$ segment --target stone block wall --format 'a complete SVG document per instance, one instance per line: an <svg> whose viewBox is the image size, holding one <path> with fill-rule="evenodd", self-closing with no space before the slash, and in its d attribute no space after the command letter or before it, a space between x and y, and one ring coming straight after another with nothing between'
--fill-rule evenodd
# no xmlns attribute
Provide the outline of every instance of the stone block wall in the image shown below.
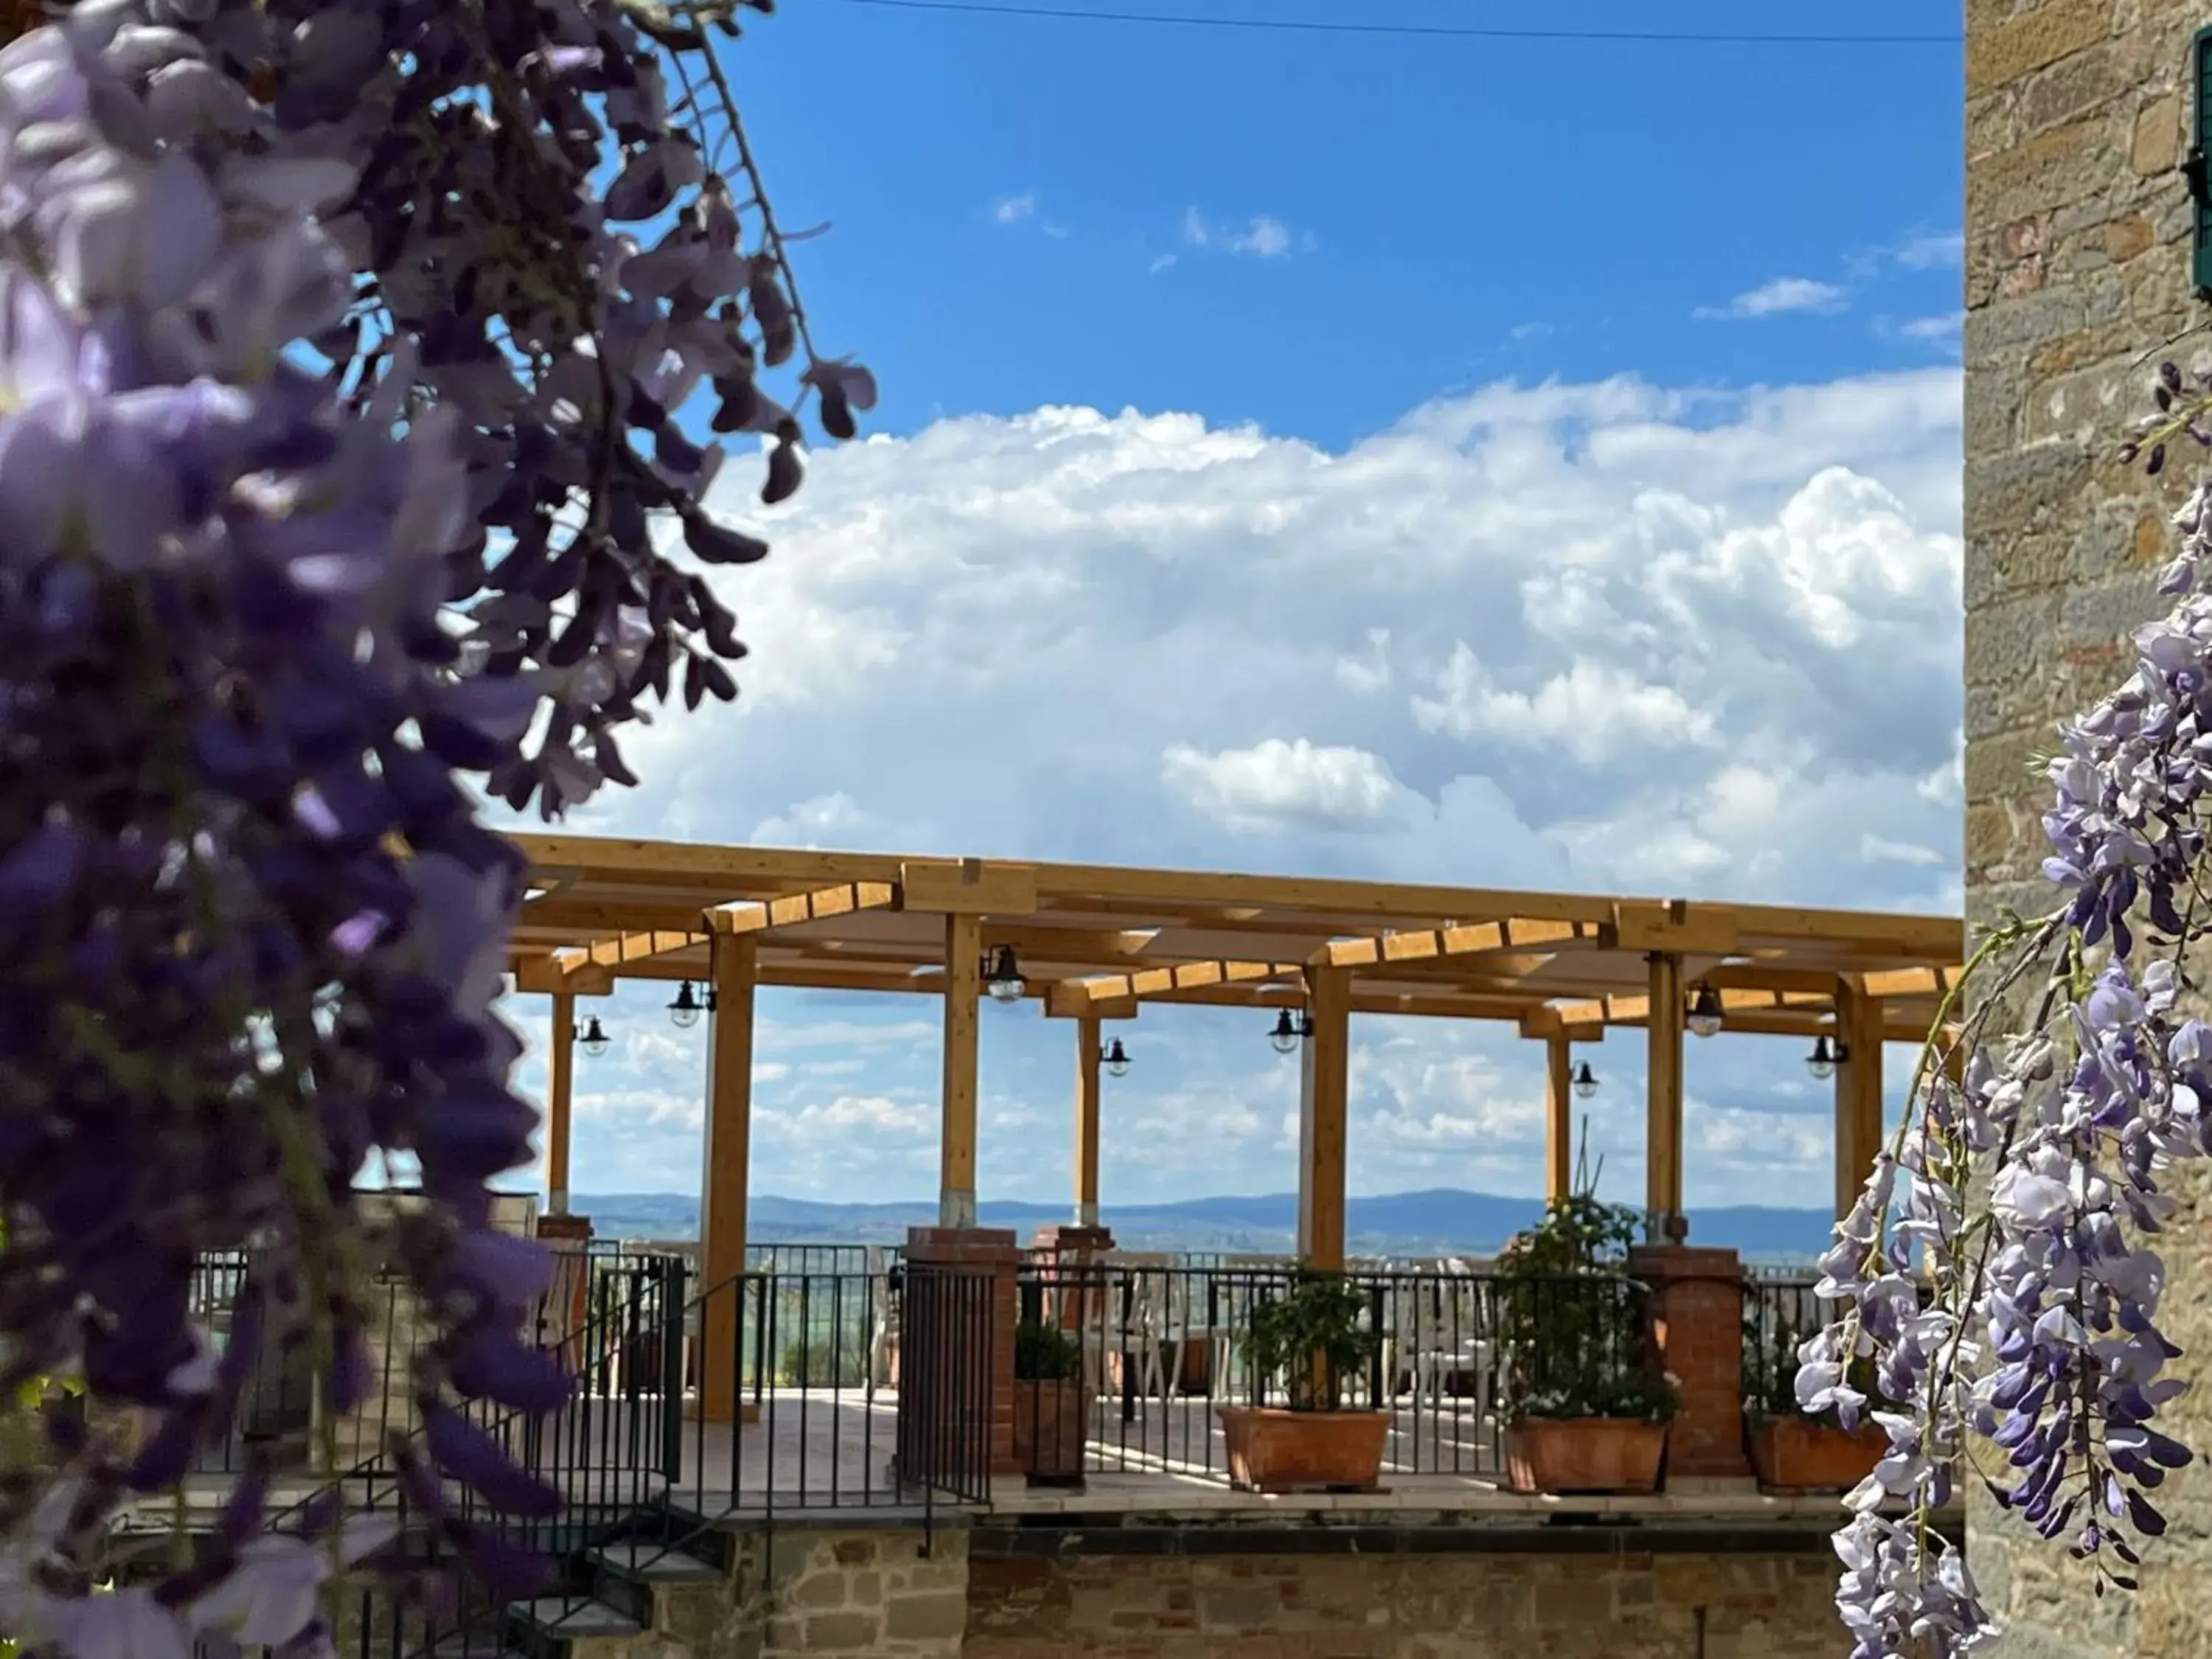
<svg viewBox="0 0 2212 1659"><path fill-rule="evenodd" d="M2045 787L2032 763L2054 748L2053 722L2092 703L2129 672L2129 635L2164 608L2152 589L2171 543L2167 516L2212 459L2188 445L2164 481L2119 469L2110 457L2129 420L2148 408L2151 377L2161 356L2196 368L2212 362L2212 309L2191 294L2189 195L2179 167L2191 142L2190 38L2212 15L2201 0L1967 0L1966 11L1965 285L1966 872L1970 920L1989 920L2002 902L2031 912L2051 902L2037 877ZM2086 1572L1976 1499L1970 1512L1969 1560L2010 1632L2005 1653L2023 1659L2191 1659L2212 1651L2212 1619L2201 1589L2212 1573L2212 1483L2198 1468L2168 1485L2172 1531L2150 1548L2139 1596L2094 1599ZM2212 1350L2212 1191L2200 1166L2173 1183L2185 1209L2166 1237L2167 1330L2189 1353L2176 1373L2204 1382L2201 1354ZM2174 1431L2197 1448L2212 1450L2212 1397L2199 1392L2172 1407Z"/></svg>
<svg viewBox="0 0 2212 1659"><path fill-rule="evenodd" d="M1832 1602L1833 1563L1823 1556L1452 1553L1428 1555L1208 1554L1201 1555L1070 1555L971 1559L965 1659L1834 1659L1843 1645Z"/></svg>
<svg viewBox="0 0 2212 1659"><path fill-rule="evenodd" d="M2170 543L2166 520L2184 486L2185 465L2165 489L2112 459L2128 420L2148 409L2151 375L2161 354L2212 362L2212 335L2176 339L2208 319L2191 294L2188 194L2179 168L2191 113L2185 83L2190 37L2212 14L2193 0L1968 0L1964 271L1966 879L1978 915L2001 902L2047 902L2039 880L2045 788L2032 762L2052 748L2054 720L2089 703L2128 672L2127 636L2162 607L2153 589Z"/></svg>
<svg viewBox="0 0 2212 1659"><path fill-rule="evenodd" d="M607 1651L572 1659L958 1659L968 1616L968 1536L959 1528L938 1528L927 1538L919 1528L864 1531L784 1530L739 1540L729 1572L720 1579L659 1585L654 1591L653 1627L640 1636L600 1639Z"/></svg>

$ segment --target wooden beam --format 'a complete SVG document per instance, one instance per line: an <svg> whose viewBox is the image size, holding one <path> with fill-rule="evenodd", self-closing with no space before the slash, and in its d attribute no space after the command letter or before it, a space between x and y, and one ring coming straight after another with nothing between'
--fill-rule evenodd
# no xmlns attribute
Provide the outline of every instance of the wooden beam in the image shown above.
<svg viewBox="0 0 2212 1659"><path fill-rule="evenodd" d="M568 1212L572 1099L575 1030L574 995L564 992L551 996L551 1041L548 1054L549 1084L546 1113L545 1177L548 1213L565 1216Z"/></svg>
<svg viewBox="0 0 2212 1659"><path fill-rule="evenodd" d="M523 832L507 837L535 868L564 868L577 872L574 886L610 879L688 886L739 882L764 882L817 887L855 880L896 880L903 860L898 856Z"/></svg>
<svg viewBox="0 0 2212 1659"><path fill-rule="evenodd" d="M702 1316L699 1416L708 1423L732 1424L741 1414L739 1332L746 1250L757 951L752 940L740 937L719 942L711 974L714 994L707 1063L708 1095L702 1202L702 1293L707 1297Z"/></svg>
<svg viewBox="0 0 2212 1659"><path fill-rule="evenodd" d="M981 986L981 918L974 912L946 913L941 1121L939 1225L948 1228L973 1228L976 1224L977 1099L978 1096L978 1001Z"/></svg>
<svg viewBox="0 0 2212 1659"><path fill-rule="evenodd" d="M1730 1014L1726 1028L1729 1036L1757 1036L1789 1038L1808 1044L1821 1035L1836 1036L1833 1020L1825 1017L1808 1018L1793 1012L1768 1014ZM1561 1033L1575 1042L1601 1042L1608 1029L1649 1029L1647 1018L1606 1022L1595 1020L1570 1022L1554 1019L1549 1010L1521 1023L1521 1035L1533 1038ZM1884 1041L1917 1045L1926 1040L1927 1028L1893 1021L1882 1026ZM1358 1012L1371 1012L1360 1006Z"/></svg>
<svg viewBox="0 0 2212 1659"><path fill-rule="evenodd" d="M611 994L614 977L610 970L594 968L581 957L569 958L547 954L514 959L511 963L518 991L524 994L567 994L572 996L600 996Z"/></svg>
<svg viewBox="0 0 2212 1659"><path fill-rule="evenodd" d="M1077 1226L1097 1227L1099 1224L1101 1130L1100 1113L1102 1072L1100 1022L1095 1016L1085 1016L1076 1021L1074 1189L1074 1218Z"/></svg>
<svg viewBox="0 0 2212 1659"><path fill-rule="evenodd" d="M1738 932L1735 917L1729 907L1719 905L1691 905L1685 902L1620 901L1613 905L1613 933L1617 949L1658 953L1728 956L1736 949Z"/></svg>
<svg viewBox="0 0 2212 1659"><path fill-rule="evenodd" d="M715 933L722 935L765 932L868 910L890 908L897 902L899 889L892 884L884 882L854 882L759 901L738 901L706 910L704 922Z"/></svg>
<svg viewBox="0 0 2212 1659"><path fill-rule="evenodd" d="M1546 1039L1547 1066L1545 1133L1546 1200L1548 1207L1571 1196L1572 1132L1571 1045L1563 1034Z"/></svg>
<svg viewBox="0 0 2212 1659"><path fill-rule="evenodd" d="M1757 990L1803 997L1811 1004L1826 1009L1832 1003L1837 977L1832 970L1823 968L1779 968L1759 963L1731 962L1715 964L1705 970L1701 977L1717 990Z"/></svg>
<svg viewBox="0 0 2212 1659"><path fill-rule="evenodd" d="M1877 999L1907 996L1929 996L1940 998L1954 988L1962 975L1964 969L1923 967L1866 973L1857 977L1857 988L1867 996Z"/></svg>
<svg viewBox="0 0 2212 1659"><path fill-rule="evenodd" d="M708 941L707 934L698 932L655 930L596 943L586 948L583 961L593 966L610 969L704 945Z"/></svg>
<svg viewBox="0 0 2212 1659"><path fill-rule="evenodd" d="M1060 963L1097 963L1106 968L1146 954L1153 945L1160 930L1148 927L1107 932L985 920L983 942L987 953L1003 945L1015 949L1021 957Z"/></svg>
<svg viewBox="0 0 2212 1659"><path fill-rule="evenodd" d="M576 946L589 942L593 936L629 933L657 929L684 931L697 928L701 912L698 904L581 900L567 896L549 896L526 903L517 914L516 931L534 933L559 933L561 945Z"/></svg>
<svg viewBox="0 0 2212 1659"><path fill-rule="evenodd" d="M975 891L936 902L927 892L905 894L908 907L929 911L980 902L989 914L1012 915L1044 906L1159 918L1170 915L1258 927L1322 926L1350 933L1373 924L1425 927L1518 917L1609 924L1618 949L1669 949L1689 955L1730 953L1708 945L1726 935L1827 947L1830 955L1903 958L1883 966L1954 964L1964 958L1965 927L1959 919L1793 907L1739 906L1376 883L1340 878L1252 876L1089 866L1021 865L778 848L713 847L620 838L519 834L509 838L531 863L532 884L584 901L596 884L685 892L722 888L732 897L748 889L781 892L863 882L1006 885L986 902Z"/></svg>
<svg viewBox="0 0 2212 1659"><path fill-rule="evenodd" d="M1832 945L1845 953L1887 954L1956 965L1966 959L1966 932L1963 918L1793 907L1742 905L1731 908L1740 935L1775 937Z"/></svg>
<svg viewBox="0 0 2212 1659"><path fill-rule="evenodd" d="M1883 1139L1883 1085L1882 1003L1845 981L1840 981L1837 999L1837 1039L1844 1045L1844 1055L1834 1072L1835 1109L1834 1195L1837 1217L1841 1219L1857 1201Z"/></svg>
<svg viewBox="0 0 2212 1659"><path fill-rule="evenodd" d="M1132 1000L1160 999L1243 985L1256 986L1280 981L1291 1005L1304 1000L1297 982L1304 971L1298 963L1236 961L1201 961L1117 974L1088 975L1079 980L1062 980L1048 992L1048 1013L1061 1017L1079 1017L1103 1005Z"/></svg>
<svg viewBox="0 0 2212 1659"><path fill-rule="evenodd" d="M1164 906L1249 907L1256 910L1297 910L1382 919L1480 919L1522 916L1598 922L1611 920L1612 902L1587 896L1376 882L1336 878L1284 877L1092 866L1042 865L1035 867L1040 896L1048 900L1063 896L1142 901Z"/></svg>
<svg viewBox="0 0 2212 1659"><path fill-rule="evenodd" d="M1011 916L1032 914L1037 907L1037 873L1036 866L969 859L954 861L910 860L902 864L900 880L902 908L908 910L955 915Z"/></svg>
<svg viewBox="0 0 2212 1659"><path fill-rule="evenodd" d="M1601 931L1597 924L1527 918L1507 919L1442 928L1386 933L1376 937L1333 940L1309 957L1313 965L1356 968L1545 947L1556 948L1582 941L1595 942Z"/></svg>
<svg viewBox="0 0 2212 1659"><path fill-rule="evenodd" d="M1827 1018L1833 1002L1832 990L1827 994L1719 987L1707 975L1704 982L1713 984L1729 1030L1736 1029L1739 1019L1795 1011L1814 1023ZM1635 1025L1647 1024L1652 1003L1648 993L1569 1000L1556 1004L1562 1022L1572 1027L1598 1024ZM1828 975L1831 987L1835 983L1833 975Z"/></svg>
<svg viewBox="0 0 2212 1659"><path fill-rule="evenodd" d="M1648 995L1546 1004L1534 992L1515 996L1463 992L1442 985L1433 993L1399 992L1375 988L1354 975L1352 994L1352 1012L1362 1015L1494 1020L1515 1024L1522 1036L1536 1039L1563 1032L1575 1042L1599 1042L1608 1027L1638 1029L1647 1025ZM1280 982L1201 986L1154 992L1140 999L1127 994L1124 976L1087 976L1045 987L1045 1013L1054 1018L1134 1018L1140 1006L1183 1005L1242 1007L1260 1011L1304 1007L1308 998L1303 985ZM1797 1036L1808 1042L1832 1027L1827 998L1813 1006L1776 1005L1771 998L1756 998L1758 1008L1729 1007L1728 1030L1734 1034ZM1927 1032L1893 1017L1886 1029L1890 1041L1919 1042ZM925 982L906 988L934 989L933 983ZM782 982L780 973L771 970L769 982Z"/></svg>
<svg viewBox="0 0 2212 1659"><path fill-rule="evenodd" d="M1345 1260L1347 1166L1347 1111L1352 975L1347 969L1322 967L1307 969L1313 1032L1302 1044L1299 1201L1297 1251L1300 1257L1320 1269L1341 1269Z"/></svg>
<svg viewBox="0 0 2212 1659"><path fill-rule="evenodd" d="M1670 1227L1682 1209L1683 1066L1684 990L1680 956L1656 951L1648 958L1647 1127L1647 1209L1655 1242L1671 1242Z"/></svg>

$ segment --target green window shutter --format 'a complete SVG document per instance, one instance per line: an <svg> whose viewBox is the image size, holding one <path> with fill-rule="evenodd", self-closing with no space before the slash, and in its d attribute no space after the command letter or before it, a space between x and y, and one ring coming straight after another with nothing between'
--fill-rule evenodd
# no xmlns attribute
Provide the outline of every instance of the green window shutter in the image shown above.
<svg viewBox="0 0 2212 1659"><path fill-rule="evenodd" d="M2185 167L2193 203L2191 251L2193 286L2200 297L2212 298L2212 179L2208 179L2208 156L2212 156L2212 25L2197 30L2191 44L2191 85L2193 99L2191 118L2191 144Z"/></svg>

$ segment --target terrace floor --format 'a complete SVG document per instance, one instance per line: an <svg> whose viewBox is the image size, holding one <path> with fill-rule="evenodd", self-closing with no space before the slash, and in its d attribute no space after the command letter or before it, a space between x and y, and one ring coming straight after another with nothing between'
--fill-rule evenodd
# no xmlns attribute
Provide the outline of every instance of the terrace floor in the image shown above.
<svg viewBox="0 0 2212 1659"><path fill-rule="evenodd" d="M939 1492L933 1504L1005 1516L1135 1516L1226 1519L1297 1516L1494 1517L1502 1522L1553 1515L1784 1522L1835 1517L1836 1496L1770 1497L1747 1481L1680 1484L1656 1496L1565 1498L1509 1492L1494 1455L1493 1425L1461 1401L1401 1402L1387 1450L1381 1491L1366 1493L1265 1495L1231 1488L1213 1401L1199 1398L1144 1401L1127 1421L1120 1398L1107 1398L1093 1409L1083 1487L1032 1486L1018 1475L996 1478L988 1505L962 1505L952 1493ZM873 1510L919 1514L927 1495L894 1480L896 1394L770 1390L758 1400L760 1419L738 1428L686 1419L681 1423L680 1472L672 1487L679 1504L713 1517L796 1516L815 1511ZM618 1504L669 1489L661 1454L668 1420L660 1403L584 1401L511 1443L510 1451L538 1469L573 1471L559 1482L580 1505ZM196 1476L190 1492L195 1506L219 1504L233 1476ZM279 1508L315 1490L305 1477L276 1483L271 1505ZM165 1526L172 1516L166 1507L144 1519Z"/></svg>

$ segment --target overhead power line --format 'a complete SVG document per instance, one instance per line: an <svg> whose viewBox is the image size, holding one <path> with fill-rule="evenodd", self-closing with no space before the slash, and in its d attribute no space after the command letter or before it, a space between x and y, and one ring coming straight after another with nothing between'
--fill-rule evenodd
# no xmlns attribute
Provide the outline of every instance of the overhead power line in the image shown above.
<svg viewBox="0 0 2212 1659"><path fill-rule="evenodd" d="M1249 18L999 3L988 0L834 0L837 3L901 10L1321 34L1446 38L1506 41L1695 45L1881 46L1958 46L1962 38L1955 34L1857 34L1530 28L1475 26L1401 24Z"/></svg>

